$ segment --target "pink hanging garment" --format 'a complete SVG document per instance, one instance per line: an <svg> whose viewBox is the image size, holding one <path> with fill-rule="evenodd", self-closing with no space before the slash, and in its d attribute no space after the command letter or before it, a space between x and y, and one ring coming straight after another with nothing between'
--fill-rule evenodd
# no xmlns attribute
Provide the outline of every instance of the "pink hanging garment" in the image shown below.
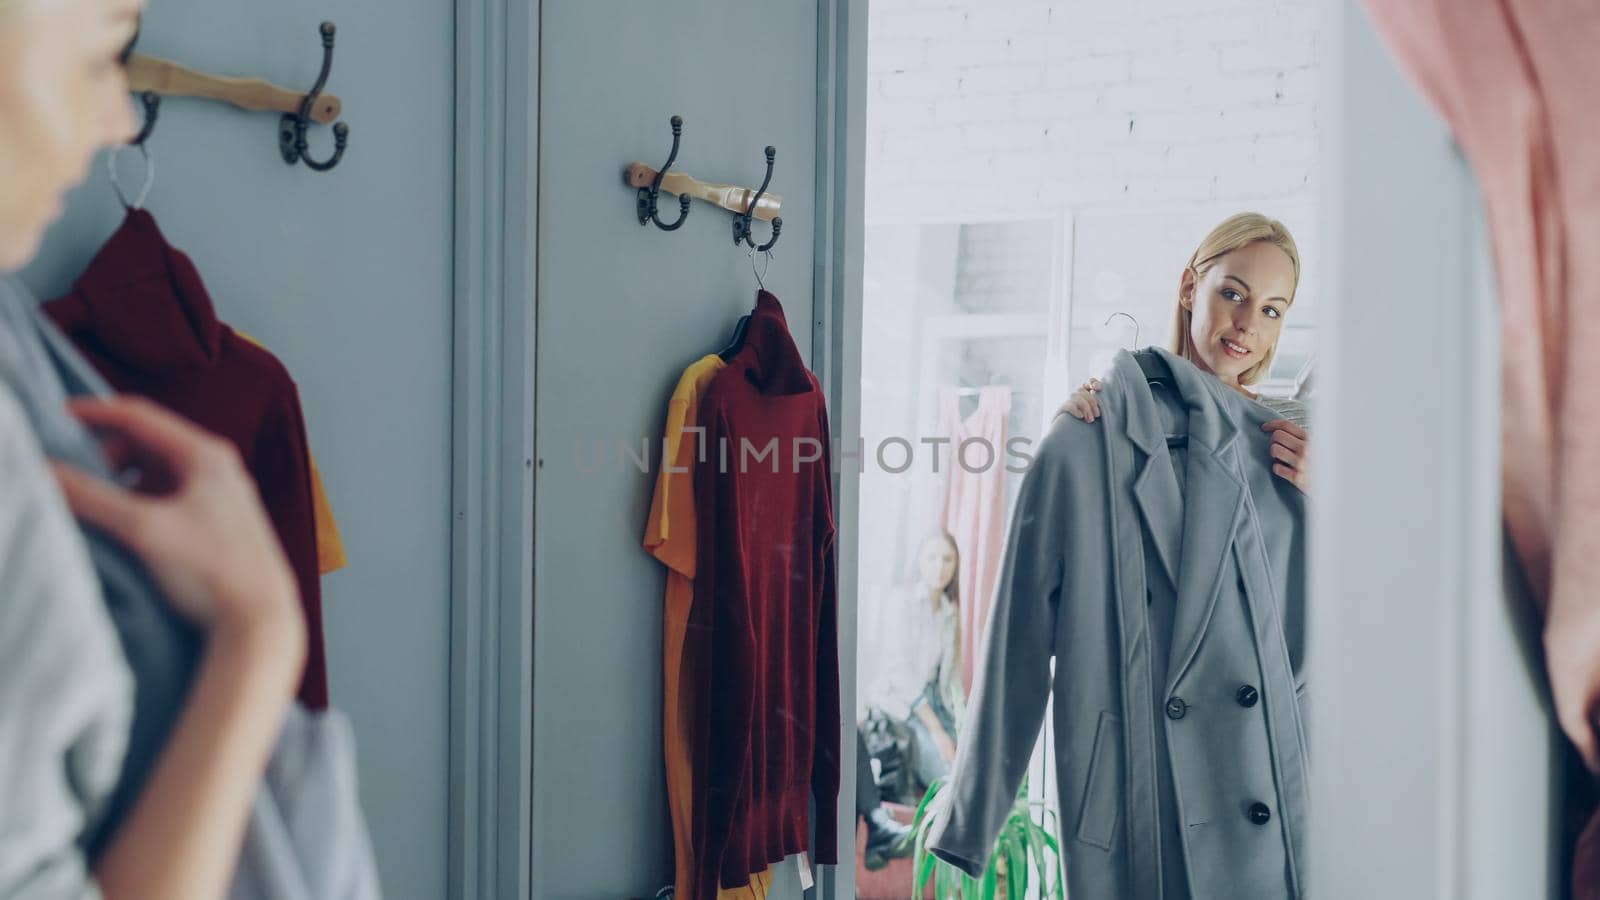
<svg viewBox="0 0 1600 900"><path fill-rule="evenodd" d="M988 386L981 389L976 410L964 422L959 415L959 395L948 387L941 392L941 433L952 441L940 461L945 468L944 493L940 518L943 528L954 537L960 558L959 581L960 596L959 617L961 665L964 689L970 693L976 659L982 647L982 635L997 582L1005 546L1006 426L1012 399L1010 386Z"/></svg>
<svg viewBox="0 0 1600 900"><path fill-rule="evenodd" d="M1453 129L1476 173L1490 220L1502 306L1504 504L1506 523L1536 600L1546 616L1545 645L1550 677L1565 732L1578 738L1590 768L1598 766L1593 739L1593 713L1578 703L1600 679L1600 451L1600 321L1592 313L1600 294L1600 118L1594 113L1594 94L1600 79L1600 5L1590 0L1365 0L1368 11L1391 47ZM1591 821L1573 873L1576 898L1600 897L1600 821Z"/></svg>

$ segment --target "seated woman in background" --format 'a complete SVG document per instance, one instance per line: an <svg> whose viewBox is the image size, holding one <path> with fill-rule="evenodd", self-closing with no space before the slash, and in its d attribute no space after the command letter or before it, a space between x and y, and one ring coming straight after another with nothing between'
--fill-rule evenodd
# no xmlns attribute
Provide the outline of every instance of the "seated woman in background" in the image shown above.
<svg viewBox="0 0 1600 900"><path fill-rule="evenodd" d="M924 792L933 781L947 775L955 754L955 743L965 699L961 675L959 628L959 553L953 537L942 530L925 538L917 553L917 582L896 587L887 596L873 640L879 654L874 662L877 677L867 693L867 708L904 725L913 736L909 762L918 792Z"/></svg>

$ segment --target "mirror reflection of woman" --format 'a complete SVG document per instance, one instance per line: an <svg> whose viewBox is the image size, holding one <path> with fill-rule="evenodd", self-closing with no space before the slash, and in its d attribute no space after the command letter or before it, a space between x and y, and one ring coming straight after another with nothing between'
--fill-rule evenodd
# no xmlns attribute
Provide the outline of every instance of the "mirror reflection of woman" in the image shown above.
<svg viewBox="0 0 1600 900"><path fill-rule="evenodd" d="M878 647L881 653L876 666L879 676L868 702L886 716L904 723L914 735L911 764L917 781L924 790L933 780L946 776L955 754L955 739L964 702L959 629L959 551L952 536L940 530L924 539L917 554L917 582L896 588L885 603Z"/></svg>
<svg viewBox="0 0 1600 900"><path fill-rule="evenodd" d="M1307 408L1299 400L1264 397L1248 389L1265 377L1272 363L1284 321L1293 303L1300 273L1300 260L1294 238L1282 223L1257 213L1235 214L1212 230L1180 273L1172 350L1229 387L1275 410L1281 417L1262 426L1274 436L1270 448L1274 473L1306 492L1309 485L1309 445ZM1095 394L1102 387L1097 379L1090 379L1058 411L1091 423L1101 415Z"/></svg>

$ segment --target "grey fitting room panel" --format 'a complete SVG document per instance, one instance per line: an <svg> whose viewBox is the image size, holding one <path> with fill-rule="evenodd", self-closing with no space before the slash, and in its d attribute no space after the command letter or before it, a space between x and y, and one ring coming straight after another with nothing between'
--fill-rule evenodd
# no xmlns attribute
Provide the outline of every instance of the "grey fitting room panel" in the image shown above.
<svg viewBox="0 0 1600 900"><path fill-rule="evenodd" d="M817 123L818 7L813 3L754 4L723 0L674 3L669 11L612 1L544 3L542 15L540 210L536 427L537 444L534 666L534 894L543 897L626 897L652 894L673 872L661 745L663 567L640 548L653 478L628 461L617 466L618 444L659 446L667 397L687 364L726 345L737 318L753 306L756 283L746 249L733 247L729 212L696 202L682 228L672 233L637 225L632 192L621 186L622 166L636 159L660 166L670 143L669 116L682 115L685 129L675 169L709 180L758 186L764 173L763 147L778 148L771 189L783 195L784 230L765 281L783 304L790 327L808 361L812 342ZM799 897L793 866L780 871L773 897ZM585 473L598 460L596 444L608 448L602 471ZM676 218L675 202L663 197L663 220Z"/></svg>

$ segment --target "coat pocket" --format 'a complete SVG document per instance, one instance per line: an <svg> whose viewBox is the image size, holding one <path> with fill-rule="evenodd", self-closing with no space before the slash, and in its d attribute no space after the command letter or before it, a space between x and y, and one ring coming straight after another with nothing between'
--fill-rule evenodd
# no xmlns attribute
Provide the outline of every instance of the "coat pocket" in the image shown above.
<svg viewBox="0 0 1600 900"><path fill-rule="evenodd" d="M1098 720L1077 830L1077 840L1105 850L1111 850L1120 812L1120 795L1123 778L1121 752L1121 731L1119 718L1106 712L1101 712Z"/></svg>

